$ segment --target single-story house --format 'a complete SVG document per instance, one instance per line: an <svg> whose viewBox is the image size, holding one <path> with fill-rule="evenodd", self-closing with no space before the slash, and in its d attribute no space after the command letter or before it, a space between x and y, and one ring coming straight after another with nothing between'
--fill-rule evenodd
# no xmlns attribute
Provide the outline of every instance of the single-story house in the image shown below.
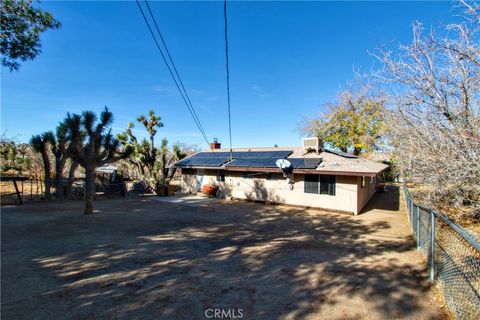
<svg viewBox="0 0 480 320"><path fill-rule="evenodd" d="M194 193L202 190L203 185L217 185L221 195L228 196L232 198L299 206L321 208L333 210L350 212L358 214L375 192L379 174L388 167L383 163L324 148L317 138L305 138L301 147L238 148L232 150L220 148L219 142L212 143L211 150L207 150L194 154L171 165L181 171L181 192Z"/></svg>

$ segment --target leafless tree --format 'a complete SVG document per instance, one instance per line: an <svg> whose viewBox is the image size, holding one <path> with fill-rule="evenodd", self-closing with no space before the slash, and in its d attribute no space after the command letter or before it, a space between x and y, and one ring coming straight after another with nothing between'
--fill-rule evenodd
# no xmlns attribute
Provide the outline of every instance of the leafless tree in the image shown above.
<svg viewBox="0 0 480 320"><path fill-rule="evenodd" d="M426 32L421 24L417 22L413 24L413 39L411 44L400 46L399 50L392 51L383 47L374 55L382 62L383 68L374 74L374 78L379 81L378 86L387 97L392 111L389 121L395 149L395 156L401 170L407 178L420 182L425 185L425 200L452 208L456 208L457 218L480 218L480 73L480 11L478 4L461 1L462 12L461 21L450 24L439 30Z"/></svg>

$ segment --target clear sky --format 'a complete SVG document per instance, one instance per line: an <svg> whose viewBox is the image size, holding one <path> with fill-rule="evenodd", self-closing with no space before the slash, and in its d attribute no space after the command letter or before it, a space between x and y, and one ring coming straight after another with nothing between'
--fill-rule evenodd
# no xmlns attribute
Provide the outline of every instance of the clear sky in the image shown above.
<svg viewBox="0 0 480 320"><path fill-rule="evenodd" d="M413 20L420 20L428 27L446 23L453 13L451 2L229 2L229 35L233 147L287 145L300 145L300 135L295 129L303 116L320 113L322 104L334 98L339 89L352 79L354 69L369 70L375 60L367 53L386 41L407 42L411 39L411 24ZM10 137L17 136L19 140L26 141L34 134L53 129L68 112L99 111L106 105L113 111L115 118L113 129L118 132L139 115L153 109L161 115L165 126L159 132L159 137L165 136L172 142L178 141L206 146L178 93L158 53L135 2L54 2L42 1L41 5L63 23L59 30L47 31L42 37L43 53L33 61L25 62L17 73L2 68L1 99L1 131ZM215 137L227 147L228 139L223 21L223 2L151 2L152 8L198 114L210 140Z"/></svg>

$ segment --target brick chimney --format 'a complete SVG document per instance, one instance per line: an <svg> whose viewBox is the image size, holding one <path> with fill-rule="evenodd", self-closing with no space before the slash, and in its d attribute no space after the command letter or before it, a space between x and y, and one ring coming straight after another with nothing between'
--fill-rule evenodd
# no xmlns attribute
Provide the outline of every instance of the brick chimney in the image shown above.
<svg viewBox="0 0 480 320"><path fill-rule="evenodd" d="M213 149L220 149L221 147L221 143L219 143L217 138L214 138L212 143L210 143L210 148Z"/></svg>

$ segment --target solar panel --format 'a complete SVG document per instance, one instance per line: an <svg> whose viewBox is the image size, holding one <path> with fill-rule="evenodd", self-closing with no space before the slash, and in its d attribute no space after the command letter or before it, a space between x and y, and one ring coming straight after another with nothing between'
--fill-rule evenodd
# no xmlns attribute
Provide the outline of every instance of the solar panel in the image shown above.
<svg viewBox="0 0 480 320"><path fill-rule="evenodd" d="M293 152L286 150L284 151L236 151L232 152L232 157L235 158L284 158L289 156ZM208 157L211 158L211 157L215 158L220 157L230 157L230 152L226 152L222 151L223 152L214 151L216 152L201 152L194 155L189 158L200 157L204 158Z"/></svg>
<svg viewBox="0 0 480 320"><path fill-rule="evenodd" d="M200 152L186 159L179 161L174 165L178 167L183 167L208 166L213 167L222 166L230 160L230 156L232 156L234 160L226 165L228 166L235 167L255 167L276 168L275 162L279 159L288 157L293 151L243 151L241 152L237 151L230 153L231 152Z"/></svg>
<svg viewBox="0 0 480 320"><path fill-rule="evenodd" d="M325 149L325 151L347 158L358 158L358 156L340 151L328 149Z"/></svg>
<svg viewBox="0 0 480 320"><path fill-rule="evenodd" d="M217 158L211 157L197 157L193 156L186 159L180 161L175 164L178 167L192 167L197 166L214 167L218 167L222 165L228 161L230 157L215 157Z"/></svg>
<svg viewBox="0 0 480 320"><path fill-rule="evenodd" d="M235 159L227 164L226 163L226 167L246 167L269 168L277 168L276 163L277 158L238 158L240 159ZM319 158L289 158L287 160L292 164L293 169L315 169L320 163L323 160Z"/></svg>
<svg viewBox="0 0 480 320"><path fill-rule="evenodd" d="M288 159L287 159L292 165L294 169L316 169L319 164L321 163L322 159L320 158L290 158Z"/></svg>
<svg viewBox="0 0 480 320"><path fill-rule="evenodd" d="M226 165L228 167L266 167L271 159L267 158L239 158L235 159Z"/></svg>

